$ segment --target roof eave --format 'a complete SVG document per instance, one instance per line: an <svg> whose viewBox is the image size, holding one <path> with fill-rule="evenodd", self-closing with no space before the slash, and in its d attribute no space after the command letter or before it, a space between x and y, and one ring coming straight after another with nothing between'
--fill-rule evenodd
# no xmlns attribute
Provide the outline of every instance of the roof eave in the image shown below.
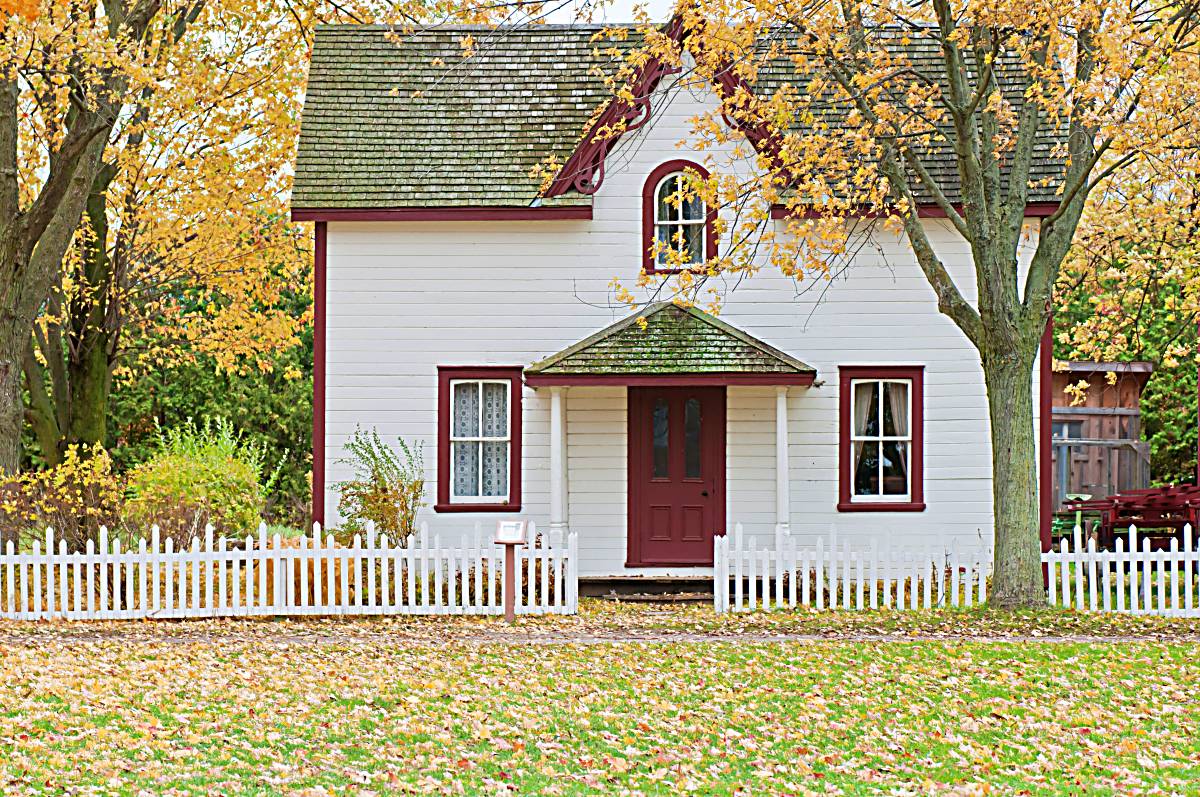
<svg viewBox="0 0 1200 797"><path fill-rule="evenodd" d="M568 373L534 374L526 372L524 379L526 385L532 387L609 386L683 387L688 386L810 386L815 383L816 372L792 373L784 372L766 373L695 372L687 373L572 374Z"/></svg>

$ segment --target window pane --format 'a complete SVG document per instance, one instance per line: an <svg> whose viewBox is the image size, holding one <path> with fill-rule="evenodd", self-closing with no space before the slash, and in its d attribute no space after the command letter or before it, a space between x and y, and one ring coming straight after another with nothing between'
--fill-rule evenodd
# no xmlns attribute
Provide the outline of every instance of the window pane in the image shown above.
<svg viewBox="0 0 1200 797"><path fill-rule="evenodd" d="M701 220L705 218L705 205L701 198L697 195L693 195L685 200L682 206L684 220Z"/></svg>
<svg viewBox="0 0 1200 797"><path fill-rule="evenodd" d="M879 436L878 409L878 382L866 382L854 385L853 418L854 434L860 436Z"/></svg>
<svg viewBox="0 0 1200 797"><path fill-rule="evenodd" d="M679 208L670 202L669 198L678 190L678 175L672 175L660 184L657 199L657 220L678 219Z"/></svg>
<svg viewBox="0 0 1200 797"><path fill-rule="evenodd" d="M884 436L891 436L908 437L910 428L909 411L909 382L884 382L883 429Z"/></svg>
<svg viewBox="0 0 1200 797"><path fill-rule="evenodd" d="M487 442L482 444L483 448L483 486L482 495L492 497L508 497L508 458L509 444L505 442Z"/></svg>
<svg viewBox="0 0 1200 797"><path fill-rule="evenodd" d="M883 442L883 495L905 495L909 493L908 478L908 462L909 442Z"/></svg>
<svg viewBox="0 0 1200 797"><path fill-rule="evenodd" d="M508 385L501 383L483 383L483 437L506 437L508 433Z"/></svg>
<svg viewBox="0 0 1200 797"><path fill-rule="evenodd" d="M668 403L663 399L658 399L655 404L652 418L653 478L667 478L669 474L668 458L669 454L668 446L669 440L669 410Z"/></svg>
<svg viewBox="0 0 1200 797"><path fill-rule="evenodd" d="M700 403L698 399L691 398L686 401L685 408L685 478L701 478L701 418Z"/></svg>
<svg viewBox="0 0 1200 797"><path fill-rule="evenodd" d="M479 452L480 442L454 442L452 445L454 461L454 472L453 495L458 496L472 497L478 495L479 473Z"/></svg>
<svg viewBox="0 0 1200 797"><path fill-rule="evenodd" d="M878 483L879 443L875 441L855 441L854 446L855 459L854 468L854 495L879 495Z"/></svg>
<svg viewBox="0 0 1200 797"><path fill-rule="evenodd" d="M671 225L661 224L656 226L656 240L658 253L656 257L656 262L660 265L668 264L669 251L675 247L672 236L676 228Z"/></svg>
<svg viewBox="0 0 1200 797"><path fill-rule="evenodd" d="M454 385L453 410L453 425L452 436L457 437L466 437L479 436L479 382L461 382Z"/></svg>
<svg viewBox="0 0 1200 797"><path fill-rule="evenodd" d="M704 233L704 226L697 224L683 226L684 233L685 249L688 263L701 263L705 260L703 239Z"/></svg>

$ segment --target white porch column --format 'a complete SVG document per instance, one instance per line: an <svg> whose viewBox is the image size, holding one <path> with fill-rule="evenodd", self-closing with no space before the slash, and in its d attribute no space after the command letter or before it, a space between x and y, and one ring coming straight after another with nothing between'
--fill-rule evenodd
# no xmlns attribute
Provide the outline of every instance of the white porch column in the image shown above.
<svg viewBox="0 0 1200 797"><path fill-rule="evenodd" d="M788 391L786 386L777 386L776 391L776 535L777 550L783 536L790 532L790 484L788 438Z"/></svg>
<svg viewBox="0 0 1200 797"><path fill-rule="evenodd" d="M565 388L551 386L550 391L550 511L550 532L565 535L568 529L567 514L567 494L566 425Z"/></svg>

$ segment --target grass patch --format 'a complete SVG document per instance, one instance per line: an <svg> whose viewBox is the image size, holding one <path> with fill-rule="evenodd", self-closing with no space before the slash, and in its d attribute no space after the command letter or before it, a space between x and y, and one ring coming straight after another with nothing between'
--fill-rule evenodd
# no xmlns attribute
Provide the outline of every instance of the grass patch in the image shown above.
<svg viewBox="0 0 1200 797"><path fill-rule="evenodd" d="M97 624L0 627L0 783L7 792L83 791L271 793L310 790L559 793L965 793L1110 794L1187 792L1200 777L1200 716L1194 686L1200 679L1195 643L1167 638L1112 643L1011 641L1004 643L930 639L894 642L837 639L869 628L903 633L1042 634L1068 616L1061 613L918 615L788 613L721 619L692 607L635 608L590 602L581 617L525 620L515 631L528 635L712 632L722 640L543 645L467 643L464 632L510 634L510 628L489 618L437 623L411 619L370 622L102 624L112 636L95 635ZM782 630L827 633L832 639L815 642L746 642L735 635ZM1138 625L1144 634L1169 637L1195 631L1195 623Z"/></svg>

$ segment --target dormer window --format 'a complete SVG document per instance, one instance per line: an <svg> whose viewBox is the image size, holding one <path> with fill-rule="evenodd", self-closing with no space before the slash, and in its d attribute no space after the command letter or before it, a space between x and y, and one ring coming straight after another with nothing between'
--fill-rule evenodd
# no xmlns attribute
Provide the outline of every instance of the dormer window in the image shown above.
<svg viewBox="0 0 1200 797"><path fill-rule="evenodd" d="M676 273L681 270L698 268L716 254L716 243L713 232L713 223L716 215L689 186L688 170L707 180L709 174L702 166L686 161L678 160L662 164L651 173L645 185L644 193L643 268L648 273Z"/></svg>

